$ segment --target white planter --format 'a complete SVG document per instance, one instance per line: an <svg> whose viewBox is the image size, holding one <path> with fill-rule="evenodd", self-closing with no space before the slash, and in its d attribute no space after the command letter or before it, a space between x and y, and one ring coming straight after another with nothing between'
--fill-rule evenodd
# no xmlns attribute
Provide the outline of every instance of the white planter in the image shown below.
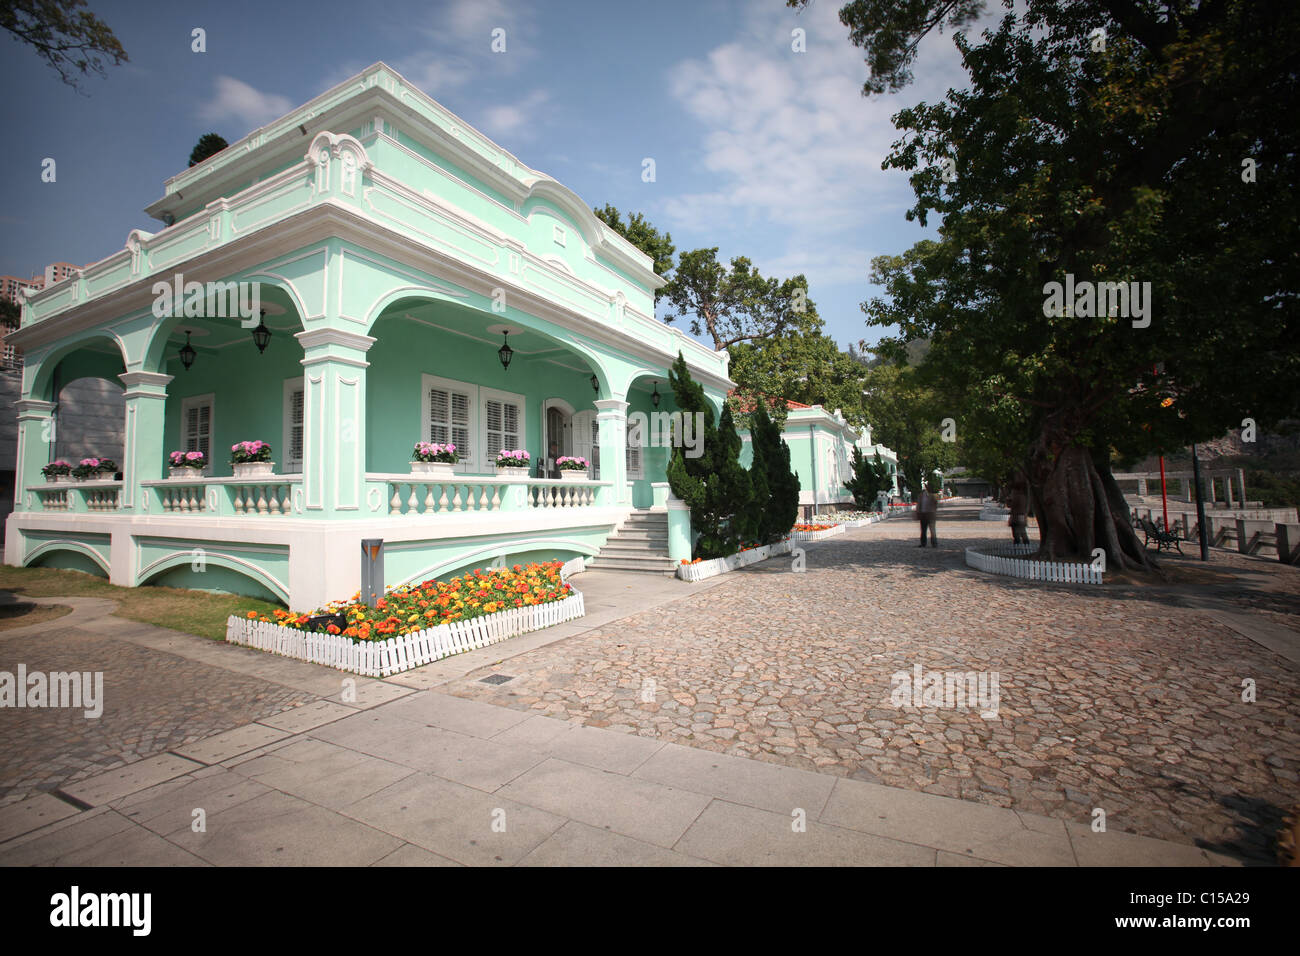
<svg viewBox="0 0 1300 956"><path fill-rule="evenodd" d="M174 480L194 480L202 476L202 469L193 468L184 466L176 467L169 466L169 479Z"/></svg>
<svg viewBox="0 0 1300 956"><path fill-rule="evenodd" d="M567 482L583 482L588 480L588 475L586 470L561 470L560 473L561 480Z"/></svg>
<svg viewBox="0 0 1300 956"><path fill-rule="evenodd" d="M455 476L454 465L446 462L426 462L416 461L411 463L411 472L413 477L418 477L428 480L438 480L447 481L454 480Z"/></svg>
<svg viewBox="0 0 1300 956"><path fill-rule="evenodd" d="M528 466L518 467L507 467L498 465L495 469L496 475L500 477L515 478L528 478Z"/></svg>
<svg viewBox="0 0 1300 956"><path fill-rule="evenodd" d="M74 480L70 474L65 474L63 475L56 475L50 476L46 479L47 483L56 484L70 483Z"/></svg>
<svg viewBox="0 0 1300 956"><path fill-rule="evenodd" d="M233 477L238 478L255 478L272 476L275 462L250 462L233 464Z"/></svg>

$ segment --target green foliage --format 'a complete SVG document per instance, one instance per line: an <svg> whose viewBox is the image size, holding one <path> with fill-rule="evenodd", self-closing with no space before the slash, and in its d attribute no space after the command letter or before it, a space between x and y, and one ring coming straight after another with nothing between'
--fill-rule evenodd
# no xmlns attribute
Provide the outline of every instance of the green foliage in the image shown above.
<svg viewBox="0 0 1300 956"><path fill-rule="evenodd" d="M867 459L862 453L860 448L854 447L851 463L853 475L845 484L846 489L853 495L855 506L861 510L867 510L876 503L881 493L891 491L893 486L893 480L887 464L877 452L872 459Z"/></svg>
<svg viewBox="0 0 1300 956"><path fill-rule="evenodd" d="M0 0L0 27L10 32L14 38L33 47L39 57L59 74L64 83L79 89L78 78L92 72L105 77L105 60L117 65L130 59L109 27L88 10L84 10L86 0Z"/></svg>
<svg viewBox="0 0 1300 956"><path fill-rule="evenodd" d="M667 278L674 267L675 247L668 232L661 233L640 213L630 213L625 224L618 209L608 203L603 207L592 210L599 219L653 259L653 269L658 275ZM656 291L656 302L665 293L662 288Z"/></svg>
<svg viewBox="0 0 1300 956"><path fill-rule="evenodd" d="M736 553L743 534L752 530L751 503L753 492L748 473L739 463L741 441L735 430L730 410L724 407L720 422L715 424L713 411L702 387L692 379L680 352L669 373L669 382L677 406L685 417L700 413L704 423L702 454L694 458L685 456L684 441L676 440L666 473L672 493L689 506L693 530L700 533L692 556L708 559Z"/></svg>
<svg viewBox="0 0 1300 956"><path fill-rule="evenodd" d="M752 513L757 525L748 539L760 544L772 543L780 540L788 534L798 515L799 481L790 464L790 449L781 436L781 426L770 417L763 405L759 403L749 417L753 457L750 470L753 493Z"/></svg>
<svg viewBox="0 0 1300 956"><path fill-rule="evenodd" d="M679 258L674 279L661 291L674 310L665 320L670 322L678 317L689 316L692 335L708 335L717 351L753 339L779 335L788 328L801 328L811 321L820 326L814 303L808 296L808 282L802 274L783 281L762 276L746 256L733 257L729 268L717 260L718 247L685 251Z"/></svg>
<svg viewBox="0 0 1300 956"><path fill-rule="evenodd" d="M839 348L833 339L823 334L821 319L805 317L797 324L779 334L732 345L728 350L731 356L729 375L736 383L746 412L756 396L789 399L810 405L820 405L829 410L840 409L850 424L865 425L867 421L863 399L863 385L867 372L864 365ZM769 402L769 412L781 425L788 410L783 402Z"/></svg>
<svg viewBox="0 0 1300 956"><path fill-rule="evenodd" d="M1051 535L1083 554L1095 533L1113 560L1117 543L1143 564L1124 516L1108 506L1109 459L1127 460L1217 437L1249 415L1262 424L1296 412L1300 393L1297 298L1300 270L1300 124L1281 119L1300 112L1300 75L1293 58L1300 41L1300 4L1229 1L1157 5L1139 0L1024 0L978 38L959 33L954 39L971 79L968 88L898 112L893 120L902 134L883 165L909 171L916 199L908 219L941 218L940 238L875 261L873 279L887 294L863 305L870 325L899 327L896 343L930 337L929 374L956 420L966 464L994 477L1024 467L1033 487L1051 487ZM856 0L840 10L854 43L865 49L879 87L904 84L915 43L938 24L976 12L976 2ZM1134 315L1097 314L1084 297L1058 311L1045 308L1047 282L1064 282L1068 273L1078 282L1149 282L1149 325L1134 327ZM1110 512L1115 528L1089 518Z"/></svg>
<svg viewBox="0 0 1300 956"><path fill-rule="evenodd" d="M956 443L943 440L942 421L953 416L948 410L951 406L926 377L922 368L884 364L870 371L867 381L866 409L873 428L873 441L895 451L898 457L898 469L908 490L914 494L920 492L924 475L954 467L958 457Z"/></svg>
<svg viewBox="0 0 1300 956"><path fill-rule="evenodd" d="M228 144L226 140L217 133L211 132L203 135L198 141L189 156L189 166L192 167L227 148Z"/></svg>

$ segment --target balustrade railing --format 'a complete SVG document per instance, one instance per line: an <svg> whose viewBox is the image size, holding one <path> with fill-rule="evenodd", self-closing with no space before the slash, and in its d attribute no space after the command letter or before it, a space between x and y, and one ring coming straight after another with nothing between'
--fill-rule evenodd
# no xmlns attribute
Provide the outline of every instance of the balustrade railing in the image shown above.
<svg viewBox="0 0 1300 956"><path fill-rule="evenodd" d="M599 504L599 491L610 483L594 481L573 482L551 479L514 478L501 476L459 476L452 480L434 480L406 475L368 474L366 479L372 483L382 482L388 514L414 516L537 509L590 507Z"/></svg>

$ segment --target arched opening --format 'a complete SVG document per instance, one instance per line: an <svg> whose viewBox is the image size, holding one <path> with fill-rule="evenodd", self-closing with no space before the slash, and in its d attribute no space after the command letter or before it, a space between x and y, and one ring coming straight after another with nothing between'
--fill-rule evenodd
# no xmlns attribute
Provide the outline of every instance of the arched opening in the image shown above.
<svg viewBox="0 0 1300 956"><path fill-rule="evenodd" d="M63 459L75 466L84 458L109 458L121 469L124 453L124 386L119 376L125 371L121 347L116 339L101 335L84 339L44 358L33 381L32 397L55 403L48 434L48 461Z"/></svg>
<svg viewBox="0 0 1300 956"><path fill-rule="evenodd" d="M531 458L526 477L550 477L560 454L582 455L596 410L594 403L605 387L603 373L593 361L572 346L530 326L503 316L431 297L411 295L384 306L368 333L377 340L368 353L366 463L368 473L409 473L411 449L418 440L455 444L461 459L455 469L464 475L492 475L500 450L526 450ZM501 349L508 348L509 366L502 362Z"/></svg>
<svg viewBox="0 0 1300 956"><path fill-rule="evenodd" d="M680 409L668 384L666 369L663 373L641 370L628 387L627 481L631 489L631 504L638 509L656 505L655 486L667 482L667 469L672 453L674 441L685 438L702 440L702 430L694 427L675 433L673 424L680 420Z"/></svg>
<svg viewBox="0 0 1300 956"><path fill-rule="evenodd" d="M265 282L259 285L261 315L247 321L209 301L203 317L164 317L153 334L144 367L170 375L164 419L164 451L199 451L209 456L206 476L229 476L228 448L239 441L261 440L271 444L278 474L294 474L302 471L304 395L301 343L294 336L304 328L297 305L286 289Z"/></svg>

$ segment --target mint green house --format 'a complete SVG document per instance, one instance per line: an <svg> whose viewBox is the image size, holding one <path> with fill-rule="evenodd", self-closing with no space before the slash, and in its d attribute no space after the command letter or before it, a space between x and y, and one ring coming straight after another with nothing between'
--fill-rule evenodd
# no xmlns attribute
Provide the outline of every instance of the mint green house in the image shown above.
<svg viewBox="0 0 1300 956"><path fill-rule="evenodd" d="M13 511L6 524L5 563L44 564L93 571L125 587L156 583L269 596L304 611L358 591L362 538L383 538L387 585L445 575L494 562L594 555L631 516L665 511L667 446L628 447L629 414L674 411L666 370L680 351L718 410L730 386L726 358L654 318L653 293L660 284L648 257L602 224L574 192L524 165L380 63L171 179L147 212L163 224L156 233L132 230L122 250L25 299L21 327L7 338L25 353ZM61 384L91 376L123 387L125 432L121 447L99 449L121 466L121 477L78 483L47 482L40 469L50 460ZM412 473L410 451L419 440L454 442L463 456L451 481ZM234 478L229 446L257 438L273 445L272 475ZM203 473L169 478L166 455L174 450L210 453ZM500 449L527 449L533 464L524 473L496 474L495 456ZM553 460L564 455L586 456L595 465L583 481L562 481Z"/></svg>
<svg viewBox="0 0 1300 956"><path fill-rule="evenodd" d="M787 416L782 437L790 449L792 467L800 483L799 503L813 513L819 509L834 510L839 507L853 507L853 498L844 484L852 475L852 456L856 446L868 459L878 453L894 475L894 493L898 493L897 456L892 450L872 442L870 427L858 428L848 423L839 410L830 413L820 405L811 406L787 400ZM741 463L747 468L752 464L752 449L748 430L740 430L742 441Z"/></svg>

